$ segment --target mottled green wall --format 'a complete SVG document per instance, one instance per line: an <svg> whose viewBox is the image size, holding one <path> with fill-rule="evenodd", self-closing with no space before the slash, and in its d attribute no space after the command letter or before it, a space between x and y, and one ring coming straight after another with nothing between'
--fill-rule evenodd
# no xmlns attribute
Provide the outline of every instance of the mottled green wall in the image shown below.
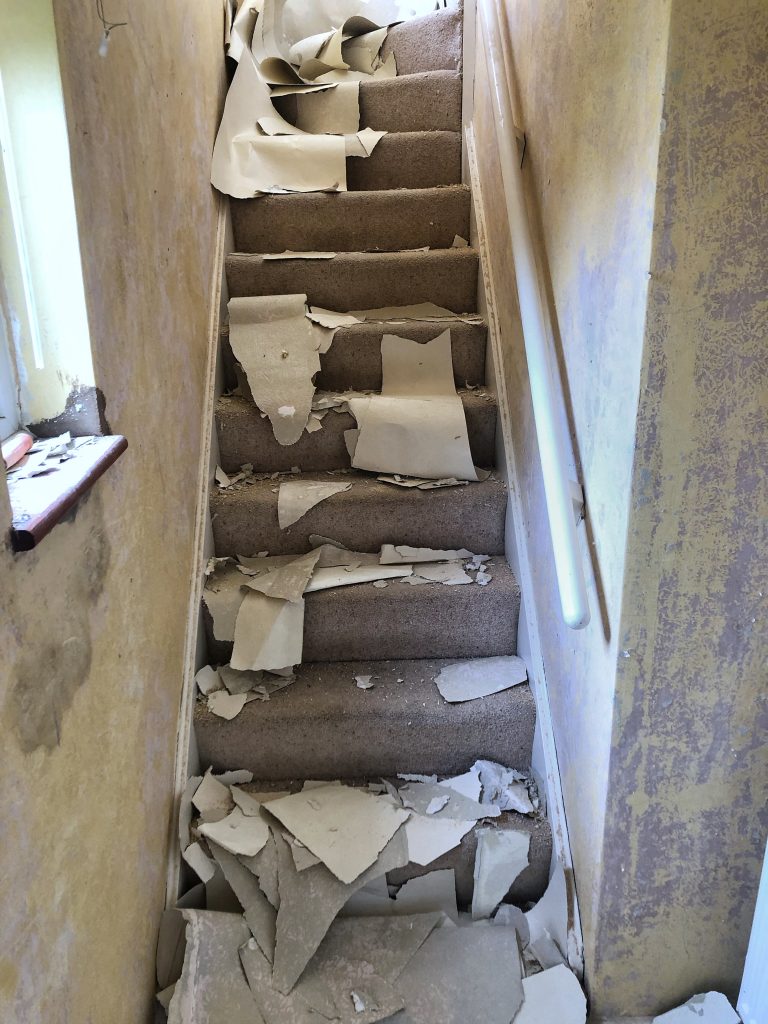
<svg viewBox="0 0 768 1024"><path fill-rule="evenodd" d="M0 786L2 913L0 921L0 1019L5 1024L135 1024L151 1018L155 932L163 903L185 629L189 600L217 214L208 168L222 92L222 5L218 1L107 4L108 14L129 24L114 31L106 58L97 56L102 32L94 3L59 0L55 4L96 383L104 391L111 428L128 436L129 450L36 551L13 557L6 543L10 521L6 490L0 479L0 696L3 771Z"/></svg>
<svg viewBox="0 0 768 1024"><path fill-rule="evenodd" d="M591 983L602 1007L611 1012L652 1012L706 988L719 988L736 997L768 830L768 676L766 672L766 600L768 577L768 279L766 254L768 175L768 7L763 0L676 0L672 8L649 296L628 534L620 644L627 654L618 664L597 950Z"/></svg>

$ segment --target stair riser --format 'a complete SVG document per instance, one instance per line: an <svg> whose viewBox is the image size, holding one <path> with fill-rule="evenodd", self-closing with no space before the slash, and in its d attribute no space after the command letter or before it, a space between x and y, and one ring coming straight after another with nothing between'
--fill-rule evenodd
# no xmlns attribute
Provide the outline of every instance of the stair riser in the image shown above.
<svg viewBox="0 0 768 1024"><path fill-rule="evenodd" d="M392 52L395 56L399 76L421 72L443 70L462 71L463 13L462 9L449 9L437 12L393 26L389 30L382 52L385 58Z"/></svg>
<svg viewBox="0 0 768 1024"><path fill-rule="evenodd" d="M251 555L266 549L273 555L308 551L310 534L331 537L353 550L377 551L386 543L446 549L463 548L489 554L503 554L507 494L502 482L493 480L458 488L445 488L429 491L407 490L384 484L354 482L350 489L320 502L291 527L281 531L277 517L277 483L257 484L235 492L218 491L211 498L212 526L217 556Z"/></svg>
<svg viewBox="0 0 768 1024"><path fill-rule="evenodd" d="M535 702L527 686L483 699L484 713L472 702L450 707L450 715L409 702L405 685L402 694L391 693L390 707L380 700L369 713L375 689L364 693L354 685L355 665L350 665L348 707L329 710L314 707L310 694L297 714L281 714L287 694L278 693L268 703L259 703L254 714L242 713L229 722L198 712L196 727L201 763L213 765L216 772L233 765L252 771L255 777L268 781L286 778L351 779L394 777L401 771L450 776L461 772L477 753L503 764L527 767L530 763L535 721ZM369 674L376 664L366 663Z"/></svg>
<svg viewBox="0 0 768 1024"><path fill-rule="evenodd" d="M371 585L344 587L306 595L303 662L429 658L469 658L513 654L516 650L516 629L520 599L517 584L501 585L495 580L489 585L448 586L441 584L414 586L392 583L385 589L376 589ZM205 618L210 660L216 663L229 662L233 644L213 639L210 617L205 609Z"/></svg>
<svg viewBox="0 0 768 1024"><path fill-rule="evenodd" d="M226 258L226 269L229 292L232 297L305 293L310 304L338 311L344 311L431 302L457 313L476 311L478 263L476 251L464 248L418 253L341 254L329 260L264 260L258 256L234 253Z"/></svg>
<svg viewBox="0 0 768 1024"><path fill-rule="evenodd" d="M390 132L445 131L459 132L461 128L462 87L460 74L452 71L439 71L360 83L359 93L360 127ZM297 98L291 95L273 99L275 107L282 116L292 123L297 121Z"/></svg>
<svg viewBox="0 0 768 1024"><path fill-rule="evenodd" d="M359 191L393 189L418 189L453 185L461 182L461 136L459 132L425 132L421 133L394 133L381 138L370 158L347 158L347 186L350 191Z"/></svg>
<svg viewBox="0 0 768 1024"><path fill-rule="evenodd" d="M482 385L485 381L485 367L487 332L485 325L456 322L449 323L412 322L407 324L385 324L363 323L336 331L331 349L320 357L322 368L316 379L317 389L330 391L365 390L380 391L382 383L381 342L383 334L391 334L425 343L450 328L455 385L460 389L470 385ZM233 390L238 383L234 360L227 336L222 339L223 365L227 390Z"/></svg>
<svg viewBox="0 0 768 1024"><path fill-rule="evenodd" d="M281 195L252 200L231 200L235 249L240 252L273 253L286 251L390 251L429 246L434 249L450 248L456 234L468 239L470 200L469 189L460 186L450 189L420 190L399 194L391 192Z"/></svg>
<svg viewBox="0 0 768 1024"><path fill-rule="evenodd" d="M320 390L343 391L348 389L380 391L382 382L381 359L381 339L385 333L422 342L430 341L450 328L454 379L457 387L465 387L469 384L481 385L485 382L486 326L461 323L420 323L412 322L408 324L363 324L338 330L330 349L321 359L322 368L316 383Z"/></svg>
<svg viewBox="0 0 768 1024"><path fill-rule="evenodd" d="M552 851L552 834L547 820L532 820L515 814L514 825L515 831L526 831L530 833L529 865L518 877L505 899L522 907L541 898L548 885ZM455 873L457 900L460 910L467 910L471 908L473 888L473 877L477 844L477 834L473 828L464 838L458 847L426 866L410 864L405 868L389 873L387 879L390 884L399 885L408 880L436 870L453 869ZM551 1019L539 1024L556 1024Z"/></svg>
<svg viewBox="0 0 768 1024"><path fill-rule="evenodd" d="M304 432L297 443L284 447L275 440L270 421L261 415L257 407L250 402L225 400L218 407L216 417L221 466L227 472L236 472L242 464L251 463L255 472L286 472L297 466L303 471L324 471L351 467L343 431L357 427L352 414L329 411L324 418L322 429L312 433ZM490 402L476 401L464 405L471 452L476 465L482 467L493 467L495 451L496 407Z"/></svg>
<svg viewBox="0 0 768 1024"><path fill-rule="evenodd" d="M440 71L421 74L414 74L394 79L360 83L360 126L391 132L440 131L461 131L462 103L462 79L460 73L449 71Z"/></svg>

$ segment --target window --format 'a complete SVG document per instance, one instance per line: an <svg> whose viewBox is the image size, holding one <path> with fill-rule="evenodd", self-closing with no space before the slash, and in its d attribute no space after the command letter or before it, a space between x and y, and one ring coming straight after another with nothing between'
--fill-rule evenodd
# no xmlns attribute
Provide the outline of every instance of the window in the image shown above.
<svg viewBox="0 0 768 1024"><path fill-rule="evenodd" d="M0 322L0 442L21 427L28 427L39 439L30 450L30 435L19 435L3 446L12 515L11 540L16 551L32 548L127 447L124 437L100 437L101 415L94 379L71 174L68 138L51 0L0 0ZM45 440L69 432L73 435L55 441Z"/></svg>
<svg viewBox="0 0 768 1024"><path fill-rule="evenodd" d="M8 423L38 426L41 433L55 433L67 426L58 422L74 392L94 385L93 372L70 167L68 139L52 9L46 0L0 0L0 142L2 149L0 192L0 271L2 275L0 350L0 435L8 434ZM50 432L43 426L51 421Z"/></svg>

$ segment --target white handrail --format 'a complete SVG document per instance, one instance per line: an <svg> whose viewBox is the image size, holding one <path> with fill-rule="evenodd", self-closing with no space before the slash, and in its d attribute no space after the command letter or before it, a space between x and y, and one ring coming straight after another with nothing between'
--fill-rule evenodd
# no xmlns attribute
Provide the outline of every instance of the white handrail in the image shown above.
<svg viewBox="0 0 768 1024"><path fill-rule="evenodd" d="M590 619L587 591L577 533L565 441L558 422L558 390L553 376L547 329L524 193L524 188L510 97L505 74L506 63L501 41L501 26L495 0L479 0L483 21L499 154L515 269L516 283L530 383L535 425L539 449L549 525L563 617L566 624L573 629L585 628Z"/></svg>

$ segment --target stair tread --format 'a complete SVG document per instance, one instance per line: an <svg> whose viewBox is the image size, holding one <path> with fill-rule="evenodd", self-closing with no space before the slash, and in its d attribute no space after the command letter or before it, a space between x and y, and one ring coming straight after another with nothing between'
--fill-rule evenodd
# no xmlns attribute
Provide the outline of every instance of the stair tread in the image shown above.
<svg viewBox="0 0 768 1024"><path fill-rule="evenodd" d="M360 82L359 95L360 126L391 132L436 131L461 131L462 77L456 70L430 70L396 77L391 79L377 79ZM297 123L297 97L292 95L273 98L274 106L282 116L291 123Z"/></svg>
<svg viewBox="0 0 768 1024"><path fill-rule="evenodd" d="M358 191L389 189L419 189L460 183L462 174L461 163L462 144L460 131L422 131L418 132L391 132L380 140L370 157L366 158L351 157L346 160L348 189Z"/></svg>
<svg viewBox="0 0 768 1024"><path fill-rule="evenodd" d="M424 491L413 488L401 488L378 481L373 475L351 470L344 474L306 472L289 479L303 481L352 482L352 487L319 503L288 529L280 529L277 518L278 480L269 479L241 485L238 489L216 490L211 497L212 526L217 556L242 554L251 555L260 550L281 554L309 550L309 534L331 537L353 550L378 550L385 542L448 549L474 546L478 553L503 554L507 492L503 481L496 476L465 486Z"/></svg>
<svg viewBox="0 0 768 1024"><path fill-rule="evenodd" d="M479 700L450 704L443 700L434 681L442 667L455 663L455 659L427 659L423 660L363 661L304 664L298 667L295 682L274 694L268 702L252 701L230 722L213 715L202 700L194 710L202 759L223 765L222 757L262 778L284 778L302 774L311 778L370 778L408 772L449 775L481 756L519 769L530 765L535 719L535 701L527 683ZM363 691L356 686L356 675L372 675L373 689Z"/></svg>
<svg viewBox="0 0 768 1024"><path fill-rule="evenodd" d="M327 260L308 259L266 260L258 254L232 253L226 257L226 275L231 297L244 296L305 293L310 304L340 311L375 308L387 305L407 305L422 302L433 302L456 313L475 312L477 303L478 253L468 247L415 251L379 252L342 252Z"/></svg>
<svg viewBox="0 0 768 1024"><path fill-rule="evenodd" d="M516 625L521 591L513 572L502 558L494 557L487 564L493 579L486 586L430 584L415 586L395 580L379 590L370 583L347 586L306 594L305 599L303 662L404 658L467 658L512 654L516 652ZM218 663L228 662L232 647L231 640L215 640L210 617L206 608L204 616L210 658ZM239 582L233 578L226 586L235 588Z"/></svg>
<svg viewBox="0 0 768 1024"><path fill-rule="evenodd" d="M462 71L463 23L463 10L459 8L446 8L390 27L382 51L384 58L394 52L399 76L421 71L449 70Z"/></svg>
<svg viewBox="0 0 768 1024"><path fill-rule="evenodd" d="M449 248L455 236L469 237L470 189L462 184L435 188L329 193L296 193L230 201L235 245L238 252L271 253L287 250L352 251L396 251L428 245L434 248Z"/></svg>
<svg viewBox="0 0 768 1024"><path fill-rule="evenodd" d="M241 396L223 396L218 400L215 412L220 453L220 463L225 472L236 472L243 464L252 463L255 472L286 472L297 466L303 471L350 468L350 459L344 438L344 430L356 428L356 422L350 413L329 411L324 418L322 429L311 433L304 432L295 445L282 446L275 440L269 419L263 417L253 402ZM490 393L459 390L464 409L471 451L476 465L489 468L493 466L495 455L496 401Z"/></svg>

